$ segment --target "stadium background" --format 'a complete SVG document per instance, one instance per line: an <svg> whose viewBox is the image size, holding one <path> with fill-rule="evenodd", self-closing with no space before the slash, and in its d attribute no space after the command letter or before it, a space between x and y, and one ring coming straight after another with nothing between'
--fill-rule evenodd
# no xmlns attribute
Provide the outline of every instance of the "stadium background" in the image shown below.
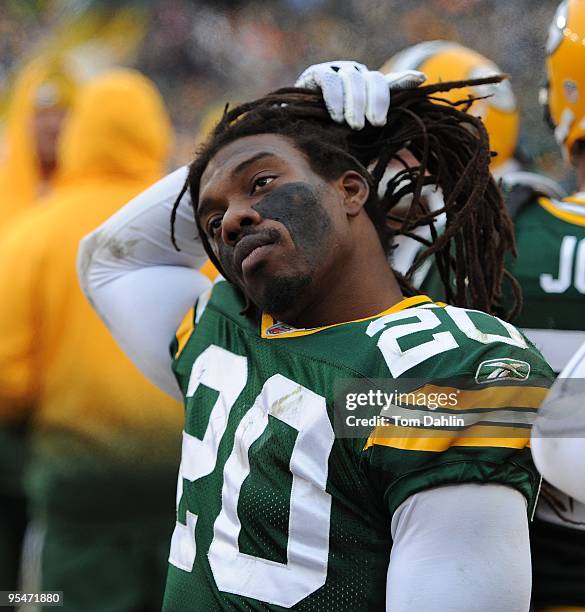
<svg viewBox="0 0 585 612"><path fill-rule="evenodd" d="M542 79L546 34L557 0L408 0L268 0L260 1L216 0L143 0L127 1L95 0L4 0L0 6L0 99L4 108L13 78L26 61L42 53L64 53L72 67L86 77L113 63L136 67L152 78L161 89L177 131L175 162L188 161L194 149L194 138L206 117L227 100L243 100L292 83L302 69L312 63L339 58L352 58L377 68L396 51L423 40L442 39L455 40L484 54L510 75L519 103L522 121L521 149L532 158L535 168L566 180L551 133L544 124L536 95Z"/></svg>

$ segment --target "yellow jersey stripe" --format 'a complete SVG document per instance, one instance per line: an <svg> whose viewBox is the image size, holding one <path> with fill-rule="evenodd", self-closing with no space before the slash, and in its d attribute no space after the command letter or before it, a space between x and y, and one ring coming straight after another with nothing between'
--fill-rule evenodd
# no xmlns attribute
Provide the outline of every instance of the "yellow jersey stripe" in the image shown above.
<svg viewBox="0 0 585 612"><path fill-rule="evenodd" d="M444 406L452 410L468 410L476 408L503 409L526 408L537 409L541 404L548 393L549 389L541 387L518 386L492 387L471 390L452 387L444 387L432 384L428 384L410 392L421 398L424 394L427 398L430 394L455 394L457 398L456 405ZM408 392L403 392L403 396L407 396ZM405 402L405 406L412 405Z"/></svg>
<svg viewBox="0 0 585 612"><path fill-rule="evenodd" d="M529 444L530 431L525 427L508 427L477 424L460 431L451 431L442 428L426 429L389 424L385 424L375 428L364 446L364 450L374 445L387 446L404 450L424 450L441 452L452 446L497 446L511 448L523 448ZM548 389L540 387L517 386L493 387L476 390L468 390L429 384L418 389L413 393L427 396L432 393L457 394L457 404L448 408L454 411L463 411L481 408L512 411L516 408L537 409L548 393ZM429 410L429 415L440 414Z"/></svg>
<svg viewBox="0 0 585 612"><path fill-rule="evenodd" d="M438 452L443 452L452 446L477 447L495 447L519 449L529 446L530 438L530 429L522 428L475 425L463 431L450 431L443 429L424 430L414 427L403 427L399 425L388 425L376 428L364 446L364 451L373 446L381 446L404 450Z"/></svg>
<svg viewBox="0 0 585 612"><path fill-rule="evenodd" d="M551 214L556 217L566 222L585 227L585 216L582 216L562 210L555 206L553 202L546 198L539 198L538 202L540 206L546 210Z"/></svg>
<svg viewBox="0 0 585 612"><path fill-rule="evenodd" d="M176 334L178 346L177 352L175 354L175 360L179 357L194 330L194 307L192 307L186 314L178 328Z"/></svg>
<svg viewBox="0 0 585 612"><path fill-rule="evenodd" d="M209 280L213 283L217 277L218 277L219 273L215 267L209 259L208 259L204 265L199 269L199 272L206 276Z"/></svg>
<svg viewBox="0 0 585 612"><path fill-rule="evenodd" d="M421 295L403 299L393 306L376 315L351 321L338 323L309 329L300 329L290 328L287 330L276 333L269 333L271 327L279 325L270 314L263 313L261 321L261 337L265 339L299 337L313 334L328 329L342 325L365 321L404 310L425 303L432 303L432 301L428 296Z"/></svg>
<svg viewBox="0 0 585 612"><path fill-rule="evenodd" d="M583 195L582 193L580 194L576 194L563 198L562 202L567 202L573 204L582 205L580 206L585 206L585 200L583 199Z"/></svg>

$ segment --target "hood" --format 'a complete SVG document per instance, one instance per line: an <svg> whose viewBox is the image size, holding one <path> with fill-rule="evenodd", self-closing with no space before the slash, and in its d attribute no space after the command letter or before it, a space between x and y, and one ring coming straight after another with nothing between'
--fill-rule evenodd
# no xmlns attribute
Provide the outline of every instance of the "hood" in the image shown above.
<svg viewBox="0 0 585 612"><path fill-rule="evenodd" d="M5 138L2 146L3 154L0 164L0 223L3 224L10 216L33 203L39 196L41 177L32 124L35 110L43 93L43 86L50 82L52 90L58 89L59 105L68 106L74 97L76 86L72 77L63 70L57 60L49 61L39 59L32 62L20 73L14 84L7 112Z"/></svg>
<svg viewBox="0 0 585 612"><path fill-rule="evenodd" d="M78 179L117 177L154 182L164 171L172 140L172 131L169 118L160 94L152 82L137 71L118 69L103 73L91 81L81 89L60 141L59 160L59 179L69 182Z"/></svg>

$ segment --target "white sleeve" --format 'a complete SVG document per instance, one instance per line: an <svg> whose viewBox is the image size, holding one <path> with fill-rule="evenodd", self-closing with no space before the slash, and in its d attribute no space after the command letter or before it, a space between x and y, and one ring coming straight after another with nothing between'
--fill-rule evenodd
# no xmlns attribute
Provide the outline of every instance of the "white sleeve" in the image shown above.
<svg viewBox="0 0 585 612"><path fill-rule="evenodd" d="M167 393L180 398L179 388L171 370L170 343L180 323L199 295L210 287L210 283L198 270L207 259L195 225L189 194L184 195L178 211L175 227L177 242L182 251L175 250L170 239L170 219L172 207L186 179L187 170L184 166L167 176L134 199L81 241L78 256L78 273L82 289L121 347L144 374Z"/></svg>
<svg viewBox="0 0 585 612"><path fill-rule="evenodd" d="M553 385L549 394L540 409L532 431L531 442L532 453L536 466L546 480L571 497L585 504L585 437L585 344L583 344L561 373Z"/></svg>
<svg viewBox="0 0 585 612"><path fill-rule="evenodd" d="M387 578L386 607L387 612L436 612L502 612L528 612L531 589L531 568L526 499L518 491L501 485L460 484L431 489L411 496L394 513L391 526L393 544Z"/></svg>

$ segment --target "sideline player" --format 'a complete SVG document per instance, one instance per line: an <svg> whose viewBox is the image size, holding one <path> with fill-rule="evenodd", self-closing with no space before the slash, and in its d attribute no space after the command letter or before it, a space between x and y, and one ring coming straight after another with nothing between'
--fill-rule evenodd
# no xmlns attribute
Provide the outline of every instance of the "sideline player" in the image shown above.
<svg viewBox="0 0 585 612"><path fill-rule="evenodd" d="M449 84L396 93L387 126L356 132L330 121L320 95L304 90L285 90L229 111L189 170L187 186L176 198L187 173L181 169L151 188L83 241L79 259L82 287L115 336L146 374L176 395L164 346L193 295L194 272L207 254L228 281L217 282L210 296L201 297L174 345L174 371L186 401L186 421L177 496L177 522L171 545L165 608L261 609L412 610L527 610L531 591L527 509L530 513L540 481L531 464L527 431L552 375L544 360L511 325L479 311L440 306L413 291L386 263L392 239L386 221L387 210L400 197L392 188L381 198L376 191L387 162L408 143L425 163L407 177L416 205L426 171L441 186L452 215L433 250L445 254L455 242L459 254L455 284L469 306L496 311L505 250L512 245L511 227L489 168L488 140L480 121L455 109L431 103L426 97ZM459 378L460 413L470 419L470 431L404 430L388 424L353 438L334 437L334 382L341 377L399 379L405 375L427 391L449 378ZM168 222L171 210L176 239L181 251L171 249ZM180 202L186 188L191 196L196 220ZM158 295L157 308L148 307L153 296ZM372 173L365 167L380 159ZM112 251L112 242L126 247Z"/></svg>
<svg viewBox="0 0 585 612"><path fill-rule="evenodd" d="M6 114L6 123L2 140L3 158L0 164L0 232L4 232L14 219L33 207L39 197L52 189L57 172L57 142L79 85L58 59L38 59L25 66L15 80ZM20 413L8 422L3 420L0 424L0 590L17 590L22 546L27 522L27 509L22 479L26 458L26 422Z"/></svg>
<svg viewBox="0 0 585 612"><path fill-rule="evenodd" d="M547 86L542 90L545 112L566 161L575 167L578 191L567 198L535 197L517 216L515 222L518 256L509 268L523 286L524 305L515 323L525 329L528 336L542 351L555 371L560 372L585 339L585 327L582 314L585 302L585 100L579 94L585 87L585 71L582 67L585 56L585 1L573 0L561 3L551 25L547 47Z"/></svg>
<svg viewBox="0 0 585 612"><path fill-rule="evenodd" d="M547 177L525 170L516 156L519 136L519 116L516 99L510 81L506 80L500 83L465 89L465 96L478 98L466 109L472 114L482 118L490 139L490 146L496 155L492 158L491 169L495 179L501 180L509 213L514 219L541 196L559 199L566 195L560 186ZM501 69L486 57L471 49L451 41L437 40L417 44L400 51L384 64L380 71L397 70L419 70L425 73L430 83L474 78L502 73ZM529 337L534 338L550 363L554 363L558 372L578 346L574 341L559 355L555 337L550 338L551 331L544 338L540 330L529 329ZM412 280L421 290L437 299L443 299L442 283L436 268L427 269L431 262L427 260L427 267L416 270ZM541 328L551 327L550 309L537 308L538 315L529 316L533 309L528 303L523 309L521 317L513 322L521 327L525 325ZM398 266L405 257L411 264L421 245L405 237L399 237L399 244L394 256L394 264ZM516 266L513 271L523 288L525 295L532 296L532 268L528 269L532 260L531 255ZM428 184L425 188L430 209L436 210L442 207L441 193ZM524 230L524 217L517 223L517 237L533 236L533 227ZM452 103L464 97L454 92L444 97ZM430 236L427 228L419 228L418 233L428 240ZM436 225L439 232L445 217L439 216ZM377 91L371 94L379 95Z"/></svg>
<svg viewBox="0 0 585 612"><path fill-rule="evenodd" d="M569 197L561 199L540 198L519 215L517 222L518 259L512 270L522 283L525 294L524 307L519 318L519 324L535 329L527 331L536 344L541 346L556 372L564 368L549 398L542 418L537 421L532 438L534 457L546 480L556 486L545 485L531 534L534 571L534 603L537 609L564 606L585 610L585 585L583 581L585 558L585 492L582 464L585 453L583 404L584 348L568 361L585 339L583 316L585 305L585 102L580 94L585 89L585 1L569 0L560 4L551 24L547 46L547 82L542 100L564 158L575 167L578 191Z"/></svg>
<svg viewBox="0 0 585 612"><path fill-rule="evenodd" d="M441 97L452 103L468 98L489 97L475 100L466 110L475 116L482 118L490 139L490 148L498 154L491 159L490 167L493 175L498 178L504 174L517 171L521 165L515 158L519 132L519 118L515 96L509 80L502 82L448 92ZM451 41L433 40L410 46L400 51L386 61L379 70L384 73L400 70L419 70L426 75L428 83L463 80L501 74L502 70L487 58L473 50ZM421 251L421 242L406 236L398 236L396 240L397 247L393 253L393 267L404 273L410 269L415 258ZM426 264L415 271L412 278L413 283L425 293L439 300L442 296L440 277L431 266L432 260L427 260ZM429 210L436 211L444 206L441 191L432 185L426 185L424 189ZM426 226L415 229L416 234L426 240L431 239L430 229ZM437 231L441 232L445 221L445 215L438 215L435 224ZM403 202L404 215L408 212L409 202ZM395 163L394 172L400 171L404 168ZM402 153L403 160L408 160L409 151ZM417 163L413 158L409 163Z"/></svg>
<svg viewBox="0 0 585 612"><path fill-rule="evenodd" d="M475 116L481 117L490 137L490 148L497 154L492 160L490 165L493 174L498 178L507 173L521 169L520 163L515 157L519 133L519 115L515 96L511 84L507 79L499 83L471 87L461 91L454 90L441 97L451 102L456 102L467 97L484 98L475 100L467 110ZM418 70L425 74L429 83L479 78L504 73L499 67L487 58L476 51L451 41L435 40L421 43L405 48L387 60L379 70L383 73L406 70Z"/></svg>

